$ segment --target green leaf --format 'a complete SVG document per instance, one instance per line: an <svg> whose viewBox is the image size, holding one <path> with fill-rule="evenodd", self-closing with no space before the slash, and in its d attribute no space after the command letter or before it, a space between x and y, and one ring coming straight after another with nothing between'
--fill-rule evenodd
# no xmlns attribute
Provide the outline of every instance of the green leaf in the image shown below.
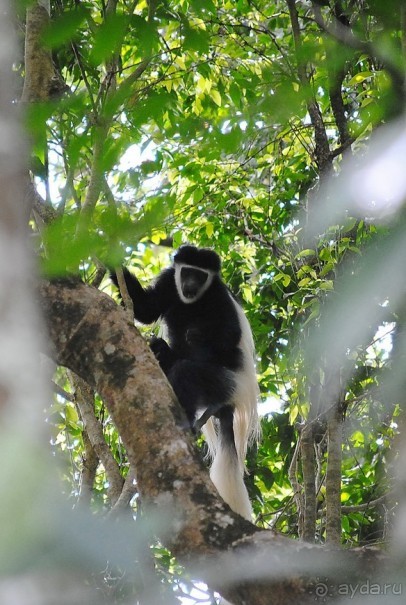
<svg viewBox="0 0 406 605"><path fill-rule="evenodd" d="M286 287L290 284L291 280L291 278L288 274L280 273L274 277L274 281L276 282L282 280L284 287Z"/></svg>
<svg viewBox="0 0 406 605"><path fill-rule="evenodd" d="M203 188L199 187L197 187L193 192L193 199L194 203L197 203L203 199L205 193Z"/></svg>
<svg viewBox="0 0 406 605"><path fill-rule="evenodd" d="M94 38L92 50L89 59L95 65L99 65L105 61L118 51L122 42L129 20L124 14L114 14L108 16L105 21L98 27Z"/></svg>
<svg viewBox="0 0 406 605"><path fill-rule="evenodd" d="M365 438L364 434L360 431L355 431L351 436L351 440L354 444L355 446L359 446L364 444L365 442Z"/></svg>
<svg viewBox="0 0 406 605"><path fill-rule="evenodd" d="M221 96L218 90L212 89L209 94L210 96L216 104L216 105L221 106L222 102Z"/></svg>
<svg viewBox="0 0 406 605"><path fill-rule="evenodd" d="M55 18L49 26L44 31L42 35L43 44L51 48L56 48L75 38L79 29L89 14L89 9L79 6L74 10L67 10L61 15Z"/></svg>
<svg viewBox="0 0 406 605"><path fill-rule="evenodd" d="M319 258L324 261L329 261L331 260L332 256L330 248L323 248L319 253Z"/></svg>
<svg viewBox="0 0 406 605"><path fill-rule="evenodd" d="M350 86L364 82L365 80L374 76L374 72L368 71L364 71L358 73L350 79L349 84Z"/></svg>
<svg viewBox="0 0 406 605"><path fill-rule="evenodd" d="M289 410L289 418L290 424L294 424L299 414L300 410L299 406L297 405L292 405Z"/></svg>
<svg viewBox="0 0 406 605"><path fill-rule="evenodd" d="M347 515L343 515L341 518L341 522L342 530L348 534L349 534L351 530L349 518Z"/></svg>
<svg viewBox="0 0 406 605"><path fill-rule="evenodd" d="M251 303L253 302L253 298L252 289L249 285L245 284L242 287L242 291L244 299L248 302Z"/></svg>
<svg viewBox="0 0 406 605"><path fill-rule="evenodd" d="M242 141L243 137L243 133L239 127L236 127L225 133L220 132L216 133L216 142L221 150L222 150L226 153L232 153L236 151L240 148Z"/></svg>
<svg viewBox="0 0 406 605"><path fill-rule="evenodd" d="M43 259L43 270L47 276L55 276L78 272L79 264L93 253L100 254L102 242L101 238L96 234L88 231L78 235L78 225L79 215L75 214L73 215L67 215L56 220L46 227L43 237L47 254L46 258Z"/></svg>
<svg viewBox="0 0 406 605"><path fill-rule="evenodd" d="M212 222L208 221L207 221L205 225L206 233L209 238L210 238L213 236L214 230L214 226Z"/></svg>
<svg viewBox="0 0 406 605"><path fill-rule="evenodd" d="M332 280L329 280L322 282L318 285L321 290L332 291L334 290L334 284Z"/></svg>
<svg viewBox="0 0 406 605"><path fill-rule="evenodd" d="M192 50L204 54L209 51L209 40L207 31L202 30L191 27L185 23L184 26L184 42L183 46L185 50Z"/></svg>
<svg viewBox="0 0 406 605"><path fill-rule="evenodd" d="M242 95L242 90L240 86L239 86L234 82L232 82L229 89L229 94L234 104L238 107L240 107L241 103Z"/></svg>
<svg viewBox="0 0 406 605"><path fill-rule="evenodd" d="M216 13L216 7L213 1L214 0L204 0L204 2L201 1L203 0L191 0L191 5L193 9L196 14L200 14L203 16L202 17L207 15L207 13L214 14Z"/></svg>
<svg viewBox="0 0 406 605"><path fill-rule="evenodd" d="M142 57L147 57L153 54L159 47L159 34L157 30L157 23L148 21L137 15L131 15L131 24L135 31L136 39L138 40L139 52Z"/></svg>
<svg viewBox="0 0 406 605"><path fill-rule="evenodd" d="M298 259L316 255L315 250L311 249L305 249L301 251L295 257L298 258Z"/></svg>
<svg viewBox="0 0 406 605"><path fill-rule="evenodd" d="M350 498L351 496L349 492L342 491L341 494L341 501L342 503L347 502Z"/></svg>

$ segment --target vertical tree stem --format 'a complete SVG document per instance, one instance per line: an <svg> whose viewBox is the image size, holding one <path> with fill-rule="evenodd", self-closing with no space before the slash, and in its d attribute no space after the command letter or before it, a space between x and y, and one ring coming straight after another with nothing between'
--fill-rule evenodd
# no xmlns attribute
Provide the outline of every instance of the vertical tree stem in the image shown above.
<svg viewBox="0 0 406 605"><path fill-rule="evenodd" d="M316 522L316 499L315 476L315 456L312 423L308 421L302 430L301 443L302 466L305 504L304 505L304 512L303 533L302 537L305 541L314 542L315 538Z"/></svg>
<svg viewBox="0 0 406 605"><path fill-rule="evenodd" d="M315 159L320 172L321 178L329 172L331 165L331 153L322 115L320 109L316 100L311 92L310 80L307 73L306 63L303 59L302 44L300 30L299 18L296 6L296 0L286 0L290 16L298 69L298 76L306 96L306 104L314 131L315 145Z"/></svg>
<svg viewBox="0 0 406 605"><path fill-rule="evenodd" d="M337 545L341 544L341 475L342 453L342 435L341 406L338 401L331 411L328 421L328 454L326 480L326 542L330 544Z"/></svg>
<svg viewBox="0 0 406 605"><path fill-rule="evenodd" d="M22 98L23 102L29 102L44 101L48 100L52 80L54 73L51 51L45 48L42 42L41 35L45 27L49 25L50 18L49 11L49 7L40 2L34 2L29 4L26 15L25 58L25 74Z"/></svg>

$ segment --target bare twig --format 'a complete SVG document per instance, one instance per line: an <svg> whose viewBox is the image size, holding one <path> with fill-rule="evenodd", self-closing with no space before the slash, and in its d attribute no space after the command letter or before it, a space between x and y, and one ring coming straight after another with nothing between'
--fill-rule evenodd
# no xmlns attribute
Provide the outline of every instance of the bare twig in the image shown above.
<svg viewBox="0 0 406 605"><path fill-rule="evenodd" d="M77 406L90 442L98 458L103 465L109 483L108 494L110 502L114 505L121 493L124 481L121 475L119 467L105 440L100 423L96 417L94 411L94 393L90 386L82 379L69 371L69 376L75 389Z"/></svg>

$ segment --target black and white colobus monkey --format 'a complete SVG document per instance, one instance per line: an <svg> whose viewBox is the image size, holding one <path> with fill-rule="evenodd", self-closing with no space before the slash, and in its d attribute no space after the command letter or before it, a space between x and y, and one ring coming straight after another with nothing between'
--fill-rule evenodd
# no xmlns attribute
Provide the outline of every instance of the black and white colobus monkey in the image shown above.
<svg viewBox="0 0 406 605"><path fill-rule="evenodd" d="M154 338L150 345L186 413L191 426L203 430L212 460L210 476L220 494L233 510L247 519L251 519L251 507L244 481L245 459L248 444L259 436L257 405L258 388L255 369L253 340L249 324L242 309L221 279L220 274L221 264L219 256L212 250L186 245L180 247L175 256L173 266L162 271L154 283L145 289L127 269L123 271L128 292L133 302L135 319L147 325L159 319L165 324L165 332L168 342L160 338Z"/></svg>

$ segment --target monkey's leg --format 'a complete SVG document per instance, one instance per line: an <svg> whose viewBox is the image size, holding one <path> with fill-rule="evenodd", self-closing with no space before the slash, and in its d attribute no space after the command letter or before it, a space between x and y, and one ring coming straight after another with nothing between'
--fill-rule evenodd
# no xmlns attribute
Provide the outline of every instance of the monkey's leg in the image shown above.
<svg viewBox="0 0 406 605"><path fill-rule="evenodd" d="M225 407L231 407L229 406L225 406L224 402L215 404L211 404L203 413L199 418L194 421L193 427L196 431L200 431L206 422L213 416L217 417L220 411Z"/></svg>
<svg viewBox="0 0 406 605"><path fill-rule="evenodd" d="M228 404L233 394L235 387L234 373L225 368L206 363L183 359L176 362L172 367L168 375L169 380L180 402L186 413L192 429L200 430L210 417L219 413L224 406ZM204 410L203 414L196 422L196 418L200 410Z"/></svg>

